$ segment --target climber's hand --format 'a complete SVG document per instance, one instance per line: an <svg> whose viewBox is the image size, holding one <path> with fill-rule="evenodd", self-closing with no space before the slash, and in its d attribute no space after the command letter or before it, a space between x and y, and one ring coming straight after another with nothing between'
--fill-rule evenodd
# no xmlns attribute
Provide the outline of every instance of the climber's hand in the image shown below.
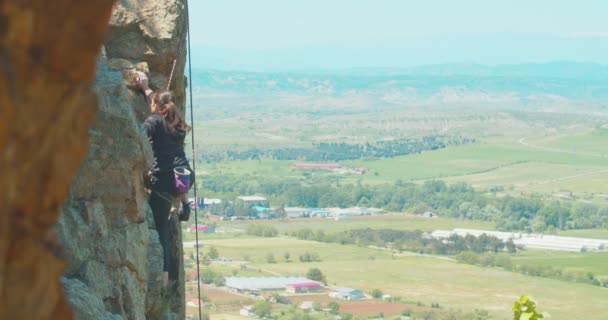
<svg viewBox="0 0 608 320"><path fill-rule="evenodd" d="M143 91L145 91L150 90L149 85L149 80L147 76L144 72L138 72L140 71L137 72L136 83L137 87Z"/></svg>

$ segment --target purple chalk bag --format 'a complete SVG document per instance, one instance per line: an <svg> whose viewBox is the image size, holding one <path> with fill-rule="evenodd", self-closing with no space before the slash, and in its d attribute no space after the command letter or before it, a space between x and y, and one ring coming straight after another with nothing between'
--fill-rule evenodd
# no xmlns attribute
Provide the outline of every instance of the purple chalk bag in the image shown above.
<svg viewBox="0 0 608 320"><path fill-rule="evenodd" d="M190 187L190 181L191 171L189 170L185 167L178 167L174 169L175 182L175 186L178 193L186 193L189 191Z"/></svg>

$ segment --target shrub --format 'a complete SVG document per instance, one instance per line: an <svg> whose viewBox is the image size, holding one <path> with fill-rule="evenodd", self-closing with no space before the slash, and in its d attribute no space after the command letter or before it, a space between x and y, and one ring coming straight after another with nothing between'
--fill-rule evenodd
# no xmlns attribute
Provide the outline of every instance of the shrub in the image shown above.
<svg viewBox="0 0 608 320"><path fill-rule="evenodd" d="M269 253L266 257L266 262L272 264L276 263L276 261L274 255L271 253Z"/></svg>
<svg viewBox="0 0 608 320"><path fill-rule="evenodd" d="M339 313L339 309L340 307L338 303L334 301L332 301L328 303L327 308L330 309L330 313L336 315Z"/></svg>
<svg viewBox="0 0 608 320"><path fill-rule="evenodd" d="M306 275L307 278L316 281L321 282L324 284L328 283L327 282L326 277L319 268L312 268L310 269L309 269Z"/></svg>
<svg viewBox="0 0 608 320"><path fill-rule="evenodd" d="M519 300L514 303L512 310L514 314L513 320L536 320L544 318L543 314L536 312L536 304L530 297L526 296L521 296Z"/></svg>
<svg viewBox="0 0 608 320"><path fill-rule="evenodd" d="M383 292L381 290L377 289L373 289L371 293L372 297L376 299L382 298L383 294Z"/></svg>

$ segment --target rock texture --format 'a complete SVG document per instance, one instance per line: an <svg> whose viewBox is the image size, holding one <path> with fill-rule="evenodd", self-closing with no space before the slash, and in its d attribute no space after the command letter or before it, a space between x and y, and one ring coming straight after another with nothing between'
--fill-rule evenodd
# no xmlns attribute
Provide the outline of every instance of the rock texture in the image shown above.
<svg viewBox="0 0 608 320"><path fill-rule="evenodd" d="M72 187L57 228L68 262L63 281L77 319L184 319L184 295L181 238L179 222L173 222L174 255L170 272L178 279L176 287L162 294L159 281L162 269L162 253L143 183L143 175L151 163L151 148L140 124L150 111L142 95L133 88L136 70L148 72L152 83L158 87L166 87L173 60L178 57L172 88L182 103L185 95L185 2L181 0L119 0L114 7L110 25L98 63L95 89L100 100L95 123L90 132L89 150Z"/></svg>
<svg viewBox="0 0 608 320"><path fill-rule="evenodd" d="M87 148L87 132L94 118L97 101L90 84L94 81L95 61L107 27L113 1L109 0L84 1L78 0L36 0L22 1L0 0L0 202L2 209L0 216L0 319L70 319L72 314L65 298L59 278L65 267L62 251L55 238L53 228L74 176Z"/></svg>

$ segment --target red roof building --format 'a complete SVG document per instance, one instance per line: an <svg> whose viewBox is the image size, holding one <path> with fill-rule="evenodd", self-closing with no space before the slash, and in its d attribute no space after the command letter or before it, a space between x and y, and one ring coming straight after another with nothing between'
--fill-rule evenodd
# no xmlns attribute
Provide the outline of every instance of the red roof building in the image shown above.
<svg viewBox="0 0 608 320"><path fill-rule="evenodd" d="M198 226L198 229L195 225L191 225L187 227L187 231L189 232L193 232L197 230L197 228L199 232L204 232L208 231L210 227L206 225Z"/></svg>
<svg viewBox="0 0 608 320"><path fill-rule="evenodd" d="M304 283L300 283L290 284L286 286L286 292L291 293L303 293L318 292L322 290L322 287L320 283L316 282L302 282Z"/></svg>

